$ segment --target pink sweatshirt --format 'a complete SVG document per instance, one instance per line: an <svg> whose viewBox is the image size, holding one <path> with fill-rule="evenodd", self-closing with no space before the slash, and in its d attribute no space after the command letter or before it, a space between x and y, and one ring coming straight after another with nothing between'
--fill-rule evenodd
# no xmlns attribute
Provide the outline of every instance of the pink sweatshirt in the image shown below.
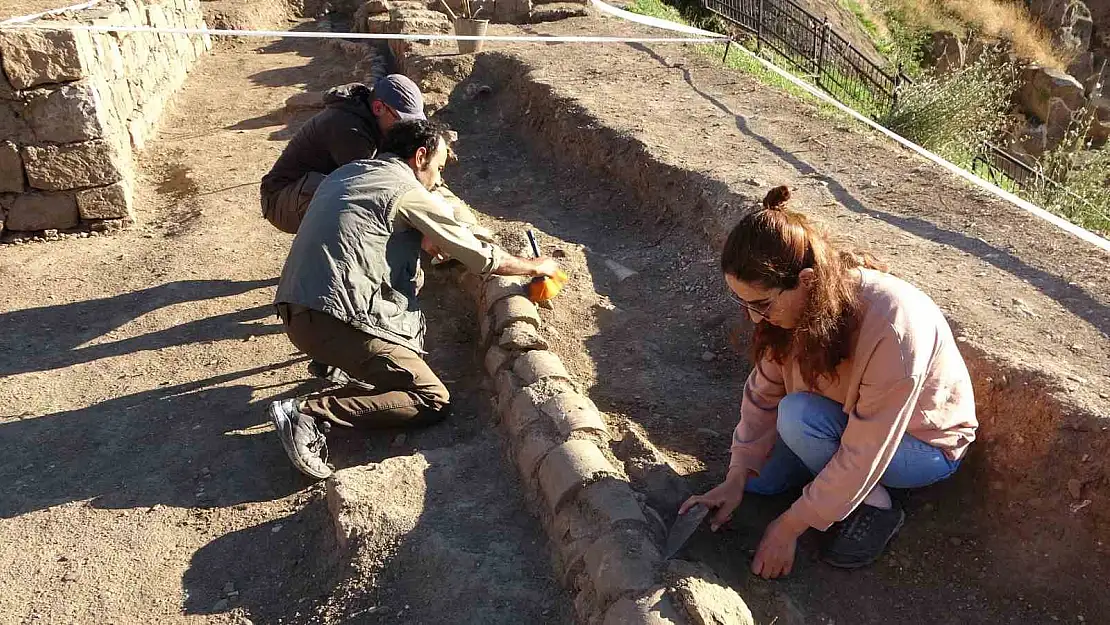
<svg viewBox="0 0 1110 625"><path fill-rule="evenodd" d="M778 402L787 394L800 391L817 393L842 404L849 417L839 450L793 505L792 510L820 531L848 516L880 480L905 433L942 450L951 460L961 459L975 436L977 424L970 376L942 312L926 294L899 278L873 270L863 270L859 297L865 309L853 353L838 366L839 379L832 383L822 376L816 389L805 384L797 364L789 361L784 367L765 359L757 365L746 381L740 419L733 436L730 467L743 467L757 474L769 455L777 438L776 423Z"/></svg>

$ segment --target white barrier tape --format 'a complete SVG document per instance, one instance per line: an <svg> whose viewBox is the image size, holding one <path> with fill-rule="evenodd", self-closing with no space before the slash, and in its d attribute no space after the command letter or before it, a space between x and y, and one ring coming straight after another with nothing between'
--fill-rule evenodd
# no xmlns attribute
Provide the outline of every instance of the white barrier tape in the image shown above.
<svg viewBox="0 0 1110 625"><path fill-rule="evenodd" d="M985 180L903 137L838 101L823 91L752 52L742 45L736 47L772 71L816 97L828 103L866 125L971 183L1086 242L1093 244L1106 252L1110 252L1110 240L1098 235L1037 206L1028 201ZM681 32L701 35L709 32L679 24L635 14L612 7L599 0L591 0L603 12L638 23Z"/></svg>
<svg viewBox="0 0 1110 625"><path fill-rule="evenodd" d="M177 27L127 26L50 23L13 24L12 28L27 28L44 30L59 29L101 33L112 32L251 37L279 38L389 40L480 41L520 42L539 43L698 43L719 42L727 38L716 34L713 38L703 37L622 37L590 36L539 36L535 35L519 36L489 35L481 36L467 35L425 34L416 33L382 34L338 32L282 31L220 29Z"/></svg>
<svg viewBox="0 0 1110 625"><path fill-rule="evenodd" d="M44 17L70 12L80 11L89 9L100 3L102 0L90 0L84 3L50 10L38 13L15 17L0 21L0 26L8 25L27 22Z"/></svg>

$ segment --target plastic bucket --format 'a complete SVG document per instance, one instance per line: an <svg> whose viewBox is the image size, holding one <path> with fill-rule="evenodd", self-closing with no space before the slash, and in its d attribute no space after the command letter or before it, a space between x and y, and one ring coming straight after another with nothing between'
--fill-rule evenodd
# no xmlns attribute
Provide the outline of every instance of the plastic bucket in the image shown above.
<svg viewBox="0 0 1110 625"><path fill-rule="evenodd" d="M485 36L488 28L489 20L481 19L476 19L458 18L454 24L456 34L462 36ZM458 40L457 43L460 54L467 54L479 52L483 49L484 40Z"/></svg>

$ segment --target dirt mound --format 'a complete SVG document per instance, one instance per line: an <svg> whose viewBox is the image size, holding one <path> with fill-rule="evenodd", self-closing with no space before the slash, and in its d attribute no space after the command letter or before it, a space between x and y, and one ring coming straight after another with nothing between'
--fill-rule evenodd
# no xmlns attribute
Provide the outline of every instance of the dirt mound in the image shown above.
<svg viewBox="0 0 1110 625"><path fill-rule="evenodd" d="M519 529L523 512L515 481L500 460L500 446L492 439L471 444L391 458L375 464L338 471L328 482L328 503L334 517L339 546L347 550L353 573L339 587L322 610L331 621L355 618L367 623L423 623L450 622L496 624L570 622L568 602L550 598L550 568L543 557L544 542Z"/></svg>

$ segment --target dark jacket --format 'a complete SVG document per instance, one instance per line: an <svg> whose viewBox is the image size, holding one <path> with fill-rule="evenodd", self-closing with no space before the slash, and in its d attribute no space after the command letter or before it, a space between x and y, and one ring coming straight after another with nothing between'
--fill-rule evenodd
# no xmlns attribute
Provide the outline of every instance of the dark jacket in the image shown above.
<svg viewBox="0 0 1110 625"><path fill-rule="evenodd" d="M293 242L278 285L274 303L294 304L322 312L378 338L422 352L425 324L416 295L422 236L420 231L410 226L395 226L395 215L399 198L408 192L421 186L408 164L396 155L384 154L380 159L355 161L337 169L320 184Z"/></svg>
<svg viewBox="0 0 1110 625"><path fill-rule="evenodd" d="M381 144L382 138L377 121L371 110L372 89L360 83L353 83L329 89L324 96L325 109L312 117L295 134L269 172L261 180L262 201L311 172L327 175L339 167L355 160L373 158Z"/></svg>

